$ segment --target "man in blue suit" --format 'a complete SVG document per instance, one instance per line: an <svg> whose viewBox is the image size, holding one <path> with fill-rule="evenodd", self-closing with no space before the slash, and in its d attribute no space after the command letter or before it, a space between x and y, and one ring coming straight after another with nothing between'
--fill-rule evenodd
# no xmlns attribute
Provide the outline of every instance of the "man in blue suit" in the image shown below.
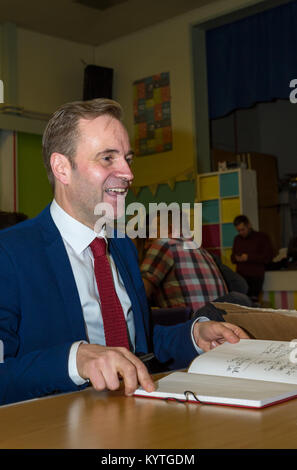
<svg viewBox="0 0 297 470"><path fill-rule="evenodd" d="M231 324L208 321L197 321L169 327L151 325L145 292L138 266L137 254L133 244L128 238L107 238L103 230L98 236L93 229L98 218L93 211L99 202L108 203L118 217L117 208L122 205L133 178L131 166L133 156L127 132L121 122L121 107L111 100L98 99L93 101L70 103L61 107L49 121L43 137L43 154L48 176L54 190L54 201L39 216L0 232L0 338L4 344L4 362L0 364L0 403L4 404L60 392L68 392L82 389L91 383L96 390L118 389L121 377L124 382L126 395L131 395L140 383L148 392L154 390L154 384L145 366L138 356L153 351L160 362L169 362L171 369L185 367L202 350L207 350L224 341L236 342L247 337L241 329ZM103 316L103 305L94 271L94 255L90 246L97 236L106 239L109 262L117 298L124 318L128 346L107 344Z"/></svg>

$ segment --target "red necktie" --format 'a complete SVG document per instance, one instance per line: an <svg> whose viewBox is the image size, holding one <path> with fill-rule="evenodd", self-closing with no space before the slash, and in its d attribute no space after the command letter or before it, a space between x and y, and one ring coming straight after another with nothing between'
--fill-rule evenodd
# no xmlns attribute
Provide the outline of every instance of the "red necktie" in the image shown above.
<svg viewBox="0 0 297 470"><path fill-rule="evenodd" d="M103 321L106 344L106 346L124 346L130 350L126 323L123 310L119 300L115 289L110 265L106 253L107 244L103 238L95 238L90 245L94 258L94 269L101 305L101 310Z"/></svg>

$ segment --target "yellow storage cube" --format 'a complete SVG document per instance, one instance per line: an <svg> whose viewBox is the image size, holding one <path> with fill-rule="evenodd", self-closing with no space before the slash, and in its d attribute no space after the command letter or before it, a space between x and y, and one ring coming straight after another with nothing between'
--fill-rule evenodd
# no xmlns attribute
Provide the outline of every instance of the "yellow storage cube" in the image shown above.
<svg viewBox="0 0 297 470"><path fill-rule="evenodd" d="M219 180L217 175L213 175L215 176L204 176L199 178L199 193L200 201L210 200L219 198Z"/></svg>
<svg viewBox="0 0 297 470"><path fill-rule="evenodd" d="M222 263L230 268L234 271L236 270L236 265L231 262L231 258L232 250L230 247L230 249L226 249L222 250L222 255L221 257Z"/></svg>
<svg viewBox="0 0 297 470"><path fill-rule="evenodd" d="M235 217L239 215L241 213L240 206L240 199L238 198L227 198L225 199L221 199L221 219L223 223L232 223Z"/></svg>

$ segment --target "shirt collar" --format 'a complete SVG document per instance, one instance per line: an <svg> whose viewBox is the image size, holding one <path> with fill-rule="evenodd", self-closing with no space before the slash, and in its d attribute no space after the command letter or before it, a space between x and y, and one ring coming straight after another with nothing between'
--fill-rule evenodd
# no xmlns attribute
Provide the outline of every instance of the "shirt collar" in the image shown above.
<svg viewBox="0 0 297 470"><path fill-rule="evenodd" d="M62 209L60 205L54 199L51 204L50 208L50 212L54 222L58 229L62 237L73 249L77 254L81 254L90 244L96 237L103 237L107 243L106 233L103 228L98 234L91 229L87 226L75 219Z"/></svg>

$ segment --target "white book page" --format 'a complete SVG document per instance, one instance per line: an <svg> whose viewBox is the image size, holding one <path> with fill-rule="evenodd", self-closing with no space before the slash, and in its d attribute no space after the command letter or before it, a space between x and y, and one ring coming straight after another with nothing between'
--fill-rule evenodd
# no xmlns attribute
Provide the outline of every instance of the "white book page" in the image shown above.
<svg viewBox="0 0 297 470"><path fill-rule="evenodd" d="M290 361L290 354L293 350L289 342L254 340L242 340L235 344L225 343L210 351L201 355L192 362L188 372L194 373L251 379L258 380L297 384L297 364Z"/></svg>
<svg viewBox="0 0 297 470"><path fill-rule="evenodd" d="M159 380L156 384L156 391L149 393L140 388L134 393L137 395L150 397L167 398L174 398L180 400L186 400L195 401L195 396L199 401L209 403L217 403L244 406L249 406L260 407L272 402L281 400L297 394L297 385L258 381L243 379L234 379L230 378L181 372L175 372Z"/></svg>

